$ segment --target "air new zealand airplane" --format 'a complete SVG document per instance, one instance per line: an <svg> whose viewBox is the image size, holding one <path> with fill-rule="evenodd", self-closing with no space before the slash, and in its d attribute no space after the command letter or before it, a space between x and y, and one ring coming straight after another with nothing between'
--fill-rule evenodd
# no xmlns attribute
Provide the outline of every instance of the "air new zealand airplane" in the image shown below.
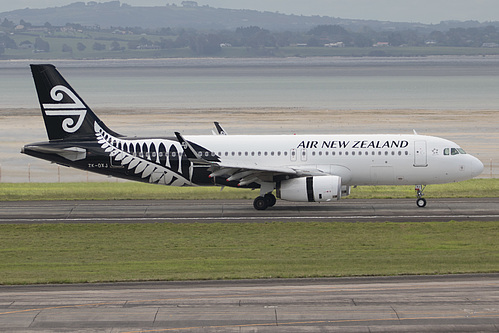
<svg viewBox="0 0 499 333"><path fill-rule="evenodd" d="M427 201L422 197L425 185L462 181L479 175L483 170L483 164L476 158L468 154L455 143L441 138L416 134L398 135L381 134L373 135L352 134L348 135L327 134L323 135L228 135L219 124L215 123L214 135L194 136L184 136L176 131L172 137L150 138L127 137L113 131L102 122L61 75L53 65L31 65L32 72L49 141L24 145L22 153L63 165L93 172L131 180L170 186L228 186L246 188L260 188L260 194L254 201L254 208L260 210L274 206L277 198L290 201L315 202L326 202L336 200L349 194L351 185L416 185L417 206L424 207Z"/></svg>

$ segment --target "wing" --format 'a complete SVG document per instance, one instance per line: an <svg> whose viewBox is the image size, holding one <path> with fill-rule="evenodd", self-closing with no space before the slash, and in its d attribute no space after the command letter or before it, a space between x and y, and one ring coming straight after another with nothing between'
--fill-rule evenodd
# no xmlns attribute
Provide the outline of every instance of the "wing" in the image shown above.
<svg viewBox="0 0 499 333"><path fill-rule="evenodd" d="M297 177L326 175L326 173L316 168L312 168L308 166L271 166L254 163L241 163L243 162L228 159L222 161L221 159L211 160L205 159L202 154L198 154L191 144L186 140L183 137L179 132L175 132L177 139L181 145L188 159L193 163L199 165L209 165L209 171L211 171L210 178L217 177L226 177L226 181L238 181L238 186L243 186L254 183L272 182L275 176L280 176L293 178Z"/></svg>

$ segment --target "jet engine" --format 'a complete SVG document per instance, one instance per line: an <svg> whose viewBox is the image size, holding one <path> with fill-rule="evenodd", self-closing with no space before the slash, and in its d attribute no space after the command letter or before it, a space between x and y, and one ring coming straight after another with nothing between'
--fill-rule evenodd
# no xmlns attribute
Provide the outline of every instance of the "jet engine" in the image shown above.
<svg viewBox="0 0 499 333"><path fill-rule="evenodd" d="M314 177L303 177L286 180L276 183L276 193L278 198L288 201L307 202L326 202L341 199L342 192L349 195L349 187L343 187L343 191L342 191L341 177L337 176L318 176Z"/></svg>

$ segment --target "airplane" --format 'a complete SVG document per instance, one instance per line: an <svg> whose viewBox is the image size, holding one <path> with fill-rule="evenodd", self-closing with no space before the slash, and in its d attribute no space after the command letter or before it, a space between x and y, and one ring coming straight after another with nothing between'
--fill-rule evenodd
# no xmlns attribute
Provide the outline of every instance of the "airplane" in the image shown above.
<svg viewBox="0 0 499 333"><path fill-rule="evenodd" d="M478 176L484 167L480 160L468 154L454 142L438 137L413 134L376 134L272 135L229 135L217 121L212 135L185 136L178 132L169 137L126 137L108 128L81 98L52 64L31 64L31 69L49 141L27 144L22 149L22 153L62 165L129 180L172 186L214 186L259 189L259 196L252 202L255 209L264 210L275 205L278 198L289 201L302 202L331 202L349 195L352 186L371 185L415 185L417 207L426 207L426 201L423 197L426 185L463 181Z"/></svg>

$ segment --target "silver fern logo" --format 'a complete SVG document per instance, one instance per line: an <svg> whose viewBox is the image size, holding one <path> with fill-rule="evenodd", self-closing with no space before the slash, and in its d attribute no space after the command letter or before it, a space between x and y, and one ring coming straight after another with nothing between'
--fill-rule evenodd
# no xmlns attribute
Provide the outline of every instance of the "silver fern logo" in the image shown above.
<svg viewBox="0 0 499 333"><path fill-rule="evenodd" d="M178 142L162 139L123 139L115 137L104 131L98 123L94 121L94 128L96 137L103 150L108 153L113 162L118 164L127 169L130 174L134 174L143 179L150 178L147 180L151 183L174 186L181 186L192 185L193 166L179 151L180 146Z"/></svg>
<svg viewBox="0 0 499 333"><path fill-rule="evenodd" d="M87 110L83 103L71 90L66 87L61 85L57 85L52 88L49 94L54 102L62 102L65 93L72 101L72 103L48 103L42 104L43 107L47 116L69 116L69 117L63 120L62 125L63 130L68 133L74 133L80 128L86 115ZM79 116L75 124L75 120L71 116Z"/></svg>

